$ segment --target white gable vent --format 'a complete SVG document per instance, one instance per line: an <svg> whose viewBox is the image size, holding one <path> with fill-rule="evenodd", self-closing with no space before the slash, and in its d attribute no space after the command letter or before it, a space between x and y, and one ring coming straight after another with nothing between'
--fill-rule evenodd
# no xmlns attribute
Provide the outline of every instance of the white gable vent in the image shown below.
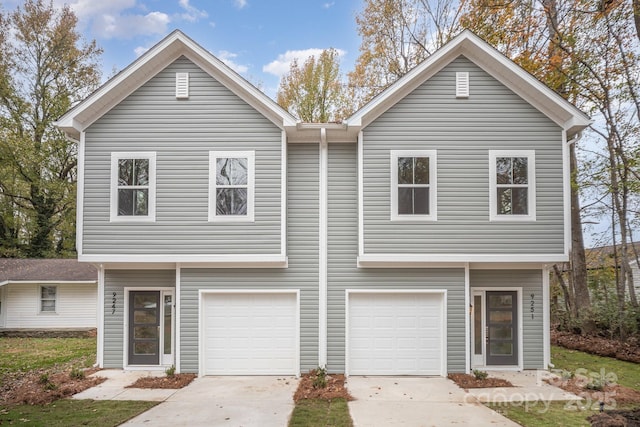
<svg viewBox="0 0 640 427"><path fill-rule="evenodd" d="M469 98L469 72L456 72L456 98Z"/></svg>
<svg viewBox="0 0 640 427"><path fill-rule="evenodd" d="M189 73L185 72L176 73L176 98L181 99L187 99L189 96Z"/></svg>

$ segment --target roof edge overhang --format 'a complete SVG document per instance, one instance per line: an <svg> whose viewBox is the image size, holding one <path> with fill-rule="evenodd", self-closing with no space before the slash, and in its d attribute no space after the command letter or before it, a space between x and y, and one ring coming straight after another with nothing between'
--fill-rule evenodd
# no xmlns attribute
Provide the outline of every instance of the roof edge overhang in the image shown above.
<svg viewBox="0 0 640 427"><path fill-rule="evenodd" d="M261 113L281 129L296 125L296 119L266 95L201 46L180 31L176 29L131 64L105 83L85 99L64 114L55 124L71 138L79 139L80 133L133 92L152 78L163 69L181 56L185 56Z"/></svg>
<svg viewBox="0 0 640 427"><path fill-rule="evenodd" d="M351 116L345 122L350 127L364 128L386 111L458 57L464 56L473 62L544 114L566 132L569 138L590 125L592 121L588 116L486 42L469 30L465 30L433 54Z"/></svg>

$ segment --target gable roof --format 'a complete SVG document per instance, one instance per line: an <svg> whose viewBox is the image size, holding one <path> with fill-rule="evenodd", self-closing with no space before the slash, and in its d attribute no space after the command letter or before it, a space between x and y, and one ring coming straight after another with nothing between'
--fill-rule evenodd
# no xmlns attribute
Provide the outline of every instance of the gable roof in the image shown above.
<svg viewBox="0 0 640 427"><path fill-rule="evenodd" d="M18 259L0 258L0 286L12 282L32 282L36 281L51 282L97 282L98 276L96 267L90 264L84 263L80 263L75 259Z"/></svg>
<svg viewBox="0 0 640 427"><path fill-rule="evenodd" d="M345 121L348 126L361 128L365 127L403 98L462 54L544 114L566 131L569 138L591 124L591 120L588 116L486 42L469 30L465 31L443 46L359 110Z"/></svg>
<svg viewBox="0 0 640 427"><path fill-rule="evenodd" d="M66 113L55 124L70 137L78 139L81 132L133 92L178 58L184 56L193 62L282 129L296 125L296 119L274 101L193 40L180 31L175 30L127 67Z"/></svg>

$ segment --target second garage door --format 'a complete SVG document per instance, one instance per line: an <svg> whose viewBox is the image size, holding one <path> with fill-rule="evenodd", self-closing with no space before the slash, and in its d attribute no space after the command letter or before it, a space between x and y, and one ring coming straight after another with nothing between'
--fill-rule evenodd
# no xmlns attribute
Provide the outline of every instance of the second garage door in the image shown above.
<svg viewBox="0 0 640 427"><path fill-rule="evenodd" d="M444 361L445 355L445 297L443 292L429 293L371 293L353 292L348 294L348 375L444 375L446 370Z"/></svg>
<svg viewBox="0 0 640 427"><path fill-rule="evenodd" d="M204 375L289 375L298 373L298 294L293 292L221 293L202 293L202 340L201 355L203 362Z"/></svg>

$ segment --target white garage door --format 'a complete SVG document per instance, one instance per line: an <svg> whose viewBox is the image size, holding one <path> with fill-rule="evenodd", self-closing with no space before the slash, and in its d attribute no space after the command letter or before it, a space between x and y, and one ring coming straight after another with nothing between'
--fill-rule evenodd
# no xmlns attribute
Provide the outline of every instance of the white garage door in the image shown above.
<svg viewBox="0 0 640 427"><path fill-rule="evenodd" d="M205 375L278 375L298 373L298 334L297 293L204 293L202 297L203 323L203 330L201 334L203 369Z"/></svg>
<svg viewBox="0 0 640 427"><path fill-rule="evenodd" d="M348 374L353 375L444 375L444 293L349 293L348 302Z"/></svg>

